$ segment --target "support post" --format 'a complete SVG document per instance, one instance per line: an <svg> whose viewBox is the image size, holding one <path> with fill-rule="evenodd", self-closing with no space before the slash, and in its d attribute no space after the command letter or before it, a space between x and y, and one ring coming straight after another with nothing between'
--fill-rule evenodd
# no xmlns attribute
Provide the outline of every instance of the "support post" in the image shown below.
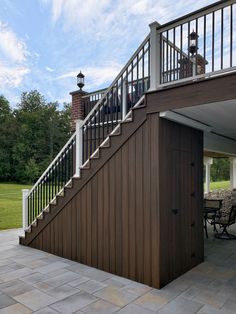
<svg viewBox="0 0 236 314"><path fill-rule="evenodd" d="M122 119L123 121L127 113L127 84L126 86L127 82L124 78L122 85L123 92L122 97Z"/></svg>
<svg viewBox="0 0 236 314"><path fill-rule="evenodd" d="M28 227L28 198L30 190L28 189L23 189L22 192L22 226L25 231Z"/></svg>
<svg viewBox="0 0 236 314"><path fill-rule="evenodd" d="M210 191L210 170L211 166L213 163L213 158L209 157L204 157L204 164L206 168L206 186L205 193L209 193Z"/></svg>
<svg viewBox="0 0 236 314"><path fill-rule="evenodd" d="M232 190L235 189L236 189L236 157L230 157L230 185Z"/></svg>
<svg viewBox="0 0 236 314"><path fill-rule="evenodd" d="M158 85L160 84L160 57L161 59L160 52L160 34L157 34L157 27L161 25L155 21L149 25L150 29L150 90L156 90Z"/></svg>
<svg viewBox="0 0 236 314"><path fill-rule="evenodd" d="M75 176L79 177L80 175L80 167L82 166L83 160L83 131L82 126L83 120L76 120L76 167Z"/></svg>

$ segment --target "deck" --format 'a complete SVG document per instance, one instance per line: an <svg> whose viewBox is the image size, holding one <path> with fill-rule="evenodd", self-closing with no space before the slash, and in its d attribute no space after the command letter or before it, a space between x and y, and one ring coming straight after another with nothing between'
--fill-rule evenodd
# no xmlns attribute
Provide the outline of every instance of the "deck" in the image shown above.
<svg viewBox="0 0 236 314"><path fill-rule="evenodd" d="M236 241L230 241L218 240L214 238L209 227L209 239L205 239L205 262L201 264L169 284L161 290L153 289L145 285L68 260L34 249L18 245L18 236L22 230L9 230L0 232L0 314L7 313L88 313L136 313L149 314L153 313L168 314L189 314L193 313L204 314L223 314L235 313L236 303ZM236 234L236 225L230 230Z"/></svg>

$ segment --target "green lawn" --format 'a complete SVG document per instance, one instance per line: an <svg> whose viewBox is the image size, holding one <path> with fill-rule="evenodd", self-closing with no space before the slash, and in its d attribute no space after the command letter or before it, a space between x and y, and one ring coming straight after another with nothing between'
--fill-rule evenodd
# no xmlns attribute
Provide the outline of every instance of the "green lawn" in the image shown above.
<svg viewBox="0 0 236 314"><path fill-rule="evenodd" d="M26 185L0 183L0 230L4 229L17 228L22 226L22 194L21 190L24 189L30 188L30 186Z"/></svg>
<svg viewBox="0 0 236 314"><path fill-rule="evenodd" d="M230 181L223 181L219 182L211 182L211 186L210 184L211 190L227 189L231 188L230 187Z"/></svg>
<svg viewBox="0 0 236 314"><path fill-rule="evenodd" d="M214 190L225 189L229 189L230 187L230 181L221 181L219 182L211 182L210 187L211 191Z"/></svg>

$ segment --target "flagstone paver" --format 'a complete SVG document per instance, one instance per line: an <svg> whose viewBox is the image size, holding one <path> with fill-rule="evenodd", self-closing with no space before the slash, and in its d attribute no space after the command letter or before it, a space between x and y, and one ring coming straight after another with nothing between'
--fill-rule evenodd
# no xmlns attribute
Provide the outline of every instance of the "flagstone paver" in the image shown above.
<svg viewBox="0 0 236 314"><path fill-rule="evenodd" d="M31 314L32 312L32 310L19 303L15 303L17 304L11 305L2 309L0 309L0 314Z"/></svg>
<svg viewBox="0 0 236 314"><path fill-rule="evenodd" d="M209 239L205 239L205 261L193 269L169 284L160 290L154 289L145 285L81 264L18 244L18 236L21 230L14 230L0 231L0 314L27 314L31 313L38 314L73 313L77 314L90 313L106 314L115 313L127 314L131 313L138 314L149 314L153 313L164 314L190 314L194 313L201 314L235 314L236 304L236 241L225 241L215 239L209 229ZM236 234L236 226L230 231Z"/></svg>

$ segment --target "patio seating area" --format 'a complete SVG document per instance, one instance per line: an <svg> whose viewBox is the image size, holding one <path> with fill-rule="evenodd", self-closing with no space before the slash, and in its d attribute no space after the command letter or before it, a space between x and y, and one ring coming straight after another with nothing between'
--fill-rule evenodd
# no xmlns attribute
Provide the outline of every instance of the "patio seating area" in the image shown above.
<svg viewBox="0 0 236 314"><path fill-rule="evenodd" d="M215 237L220 238L218 239L234 240L236 239L236 235L228 233L228 227L236 223L236 190L216 190L205 194L204 205L204 224L205 234L208 238L207 222L213 226L215 233Z"/></svg>
<svg viewBox="0 0 236 314"><path fill-rule="evenodd" d="M205 262L196 267L160 290L154 289L144 285L68 260L40 251L31 248L18 245L18 236L22 230L8 230L0 232L0 314L7 313L23 314L28 313L101 313L124 313L149 314L153 313L168 314L189 314L193 313L204 314L229 314L235 313L236 303L236 241L225 241L214 238L213 227L209 227L209 238L205 240ZM229 227L229 231L236 234L236 226Z"/></svg>

